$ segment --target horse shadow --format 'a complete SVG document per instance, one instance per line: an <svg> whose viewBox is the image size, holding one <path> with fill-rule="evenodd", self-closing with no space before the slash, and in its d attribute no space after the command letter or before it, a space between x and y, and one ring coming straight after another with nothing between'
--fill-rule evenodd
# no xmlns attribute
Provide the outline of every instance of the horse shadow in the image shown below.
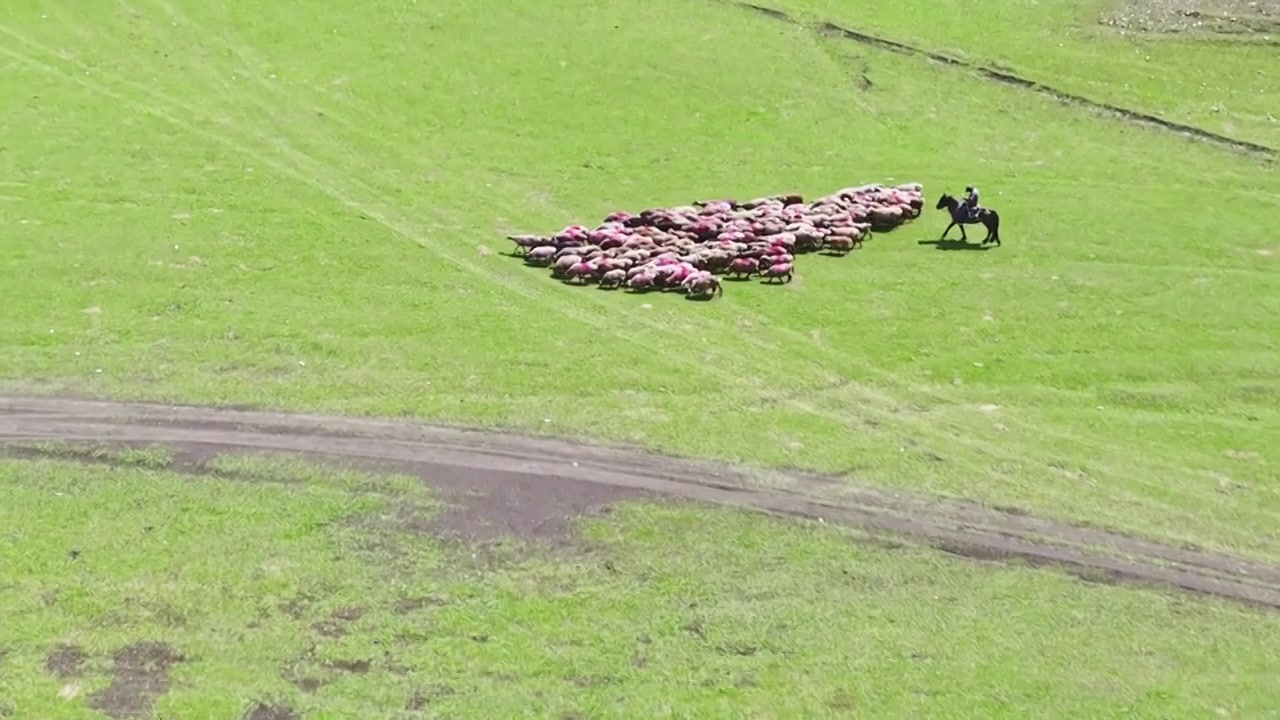
<svg viewBox="0 0 1280 720"><path fill-rule="evenodd" d="M987 251L992 249L995 245L985 245L972 243L959 239L930 239L918 241L918 245L925 246L930 245L934 246L936 250L949 251L965 250L970 251Z"/></svg>

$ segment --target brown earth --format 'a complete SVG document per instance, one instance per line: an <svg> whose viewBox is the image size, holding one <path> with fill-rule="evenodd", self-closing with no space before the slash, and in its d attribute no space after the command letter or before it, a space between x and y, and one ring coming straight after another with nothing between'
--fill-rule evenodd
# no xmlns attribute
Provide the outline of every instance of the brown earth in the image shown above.
<svg viewBox="0 0 1280 720"><path fill-rule="evenodd" d="M263 704L259 703L244 716L244 720L296 720L299 716L290 708L283 706Z"/></svg>
<svg viewBox="0 0 1280 720"><path fill-rule="evenodd" d="M442 518L443 529L468 538L508 533L527 537L560 533L574 516L623 497L666 496L845 524L869 530L911 537L953 554L981 560L1013 560L1060 567L1088 580L1165 585L1269 608L1280 608L1280 568L1207 551L1184 548L966 502L862 488L837 501L818 497L822 489L844 480L796 475L788 493L754 488L743 470L572 441L500 434L398 421L115 402L0 396L0 442L51 440L159 444L203 449L207 455L222 451L287 452L355 461L389 462L454 495L480 490L480 497Z"/></svg>
<svg viewBox="0 0 1280 720"><path fill-rule="evenodd" d="M47 655L45 666L47 671L54 676L60 678L67 678L74 677L80 674L88 657L82 649L76 646L63 644L56 647Z"/></svg>
<svg viewBox="0 0 1280 720"><path fill-rule="evenodd" d="M1103 15L1101 21L1105 24L1126 31L1162 33L1206 33L1236 35L1280 34L1280 0L1123 0L1113 9Z"/></svg>
<svg viewBox="0 0 1280 720"><path fill-rule="evenodd" d="M165 644L152 642L141 642L122 648L115 653L111 684L89 698L89 706L116 720L151 717L153 701L168 691L170 683L169 673L174 664L185 661L183 657Z"/></svg>

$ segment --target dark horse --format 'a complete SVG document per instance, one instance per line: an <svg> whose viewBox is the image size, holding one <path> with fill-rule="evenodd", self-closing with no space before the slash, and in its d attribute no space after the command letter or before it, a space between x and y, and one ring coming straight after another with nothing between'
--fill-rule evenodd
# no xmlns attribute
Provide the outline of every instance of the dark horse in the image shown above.
<svg viewBox="0 0 1280 720"><path fill-rule="evenodd" d="M942 239L946 238L947 233L954 227L959 226L962 234L962 241L967 242L967 237L964 226L968 224L982 223L987 228L987 235L982 244L993 242L997 245L1001 245L999 234L999 215L995 210L987 208L979 208L976 217L969 217L967 209L960 201L948 194L943 194L936 205L936 209L946 208L950 214L951 222L942 235Z"/></svg>

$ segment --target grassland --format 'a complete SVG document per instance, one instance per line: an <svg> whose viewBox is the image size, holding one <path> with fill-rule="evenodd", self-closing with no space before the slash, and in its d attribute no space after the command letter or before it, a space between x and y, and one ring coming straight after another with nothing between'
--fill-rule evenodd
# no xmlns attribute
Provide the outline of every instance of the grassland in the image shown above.
<svg viewBox="0 0 1280 720"><path fill-rule="evenodd" d="M1262 162L1183 139L1100 119L1084 111L929 63L845 44L720 3L564 3L532 10L508 4L478 14L461 1L408 10L377 3L356 11L242 3L105 5L81 13L33 2L9 4L1 15L6 69L5 225L15 239L7 299L0 311L1 374L20 388L413 416L625 441L693 455L846 472L861 482L977 497L1150 534L1277 558L1277 496L1267 435L1280 393L1274 319L1276 174ZM812 259L790 289L745 288L706 308L564 288L502 256L504 231L551 229L618 209L794 188L811 194L883 177L925 181L931 195L976 181L1005 218L1007 242L998 252L934 252L916 243L942 229L935 214L843 262ZM1255 53L1215 49L1225 88L1254 82ZM1138 62L1105 43L1091 46L1121 69ZM1016 52L1023 32L1007 29L1007 53Z"/></svg>
<svg viewBox="0 0 1280 720"><path fill-rule="evenodd" d="M0 6L0 220L7 255L0 327L0 389L411 417L623 442L701 457L846 474L853 483L975 498L1161 539L1280 561L1280 485L1276 481L1280 346L1275 330L1280 180L1272 161L1128 124L960 70L831 38L726 3L665 0L406 4L151 0L70 6L18 0ZM160 455L104 458L128 468L3 461L0 533L0 603L22 622L0 626L0 705L34 717L94 717L86 700L113 683L111 653L150 638L184 654L153 701L163 713L231 717L262 701L321 718L402 709L408 717L512 716L534 702L537 716L800 717L1263 716L1278 632L1273 617L1232 606L1125 588L1081 585L1049 571L976 566L909 549L888 552L849 532L697 508L629 503L582 526L588 549L509 547L479 558L402 527L403 513L431 515L439 500L414 483L306 468L240 465L198 481L175 474ZM975 182L1004 219L999 250L942 253L922 244L946 224L936 211L844 259L802 258L796 283L782 288L736 285L712 304L567 288L505 256L502 236L702 197L829 190L884 179L924 182L930 198ZM1119 36L1091 25L1098 4L1010 2L974 11L949 0L877 6L790 0L777 6L997 67L1073 92L1276 148L1274 47L1260 43ZM83 669L61 678L40 668L56 642L84 649ZM401 615L412 598L445 599Z"/></svg>
<svg viewBox="0 0 1280 720"><path fill-rule="evenodd" d="M1164 6L1154 13L1175 16L1181 11L1209 11L1208 3L1195 0L1148 0L1061 2L1011 1L975 7L960 0L935 0L903 6L888 4L858 4L856 8L840 0L789 0L765 4L813 17L824 18L888 38L1018 73L1022 76L1090 99L1139 110L1234 138L1280 148L1280 70L1274 61L1280 36L1140 33L1120 32L1098 21L1114 11L1123 17L1145 6ZM1274 1L1253 4L1260 11L1274 7Z"/></svg>
<svg viewBox="0 0 1280 720"><path fill-rule="evenodd" d="M304 717L921 717L1262 717L1274 706L1269 684L1278 617L1230 605L1072 581L1053 571L985 566L904 548L888 552L855 534L827 527L682 506L623 503L608 517L583 521L579 549L506 543L476 555L405 529L408 518L435 515L441 504L417 480L314 468L300 463L226 456L211 462L224 479L190 478L156 466L154 454L133 454L123 466L105 470L62 461L0 462L0 532L13 552L0 558L0 597L9 619L0 627L2 704L16 717L90 718L110 702L166 717L239 717L257 706L292 709ZM127 673L121 647L149 648L152 665Z"/></svg>

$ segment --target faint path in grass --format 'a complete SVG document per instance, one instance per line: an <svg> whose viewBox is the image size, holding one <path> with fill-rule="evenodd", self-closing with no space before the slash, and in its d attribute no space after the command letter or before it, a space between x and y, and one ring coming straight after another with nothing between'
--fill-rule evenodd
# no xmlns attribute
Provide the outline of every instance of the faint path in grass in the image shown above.
<svg viewBox="0 0 1280 720"><path fill-rule="evenodd" d="M796 475L787 492L763 490L751 482L749 469L724 467L611 447L397 421L237 410L46 398L0 396L0 442L51 440L205 446L211 450L256 449L340 458L388 461L413 465L425 479L445 468L452 474L473 473L476 485L494 486L493 474L551 488L558 482L569 480L815 519L917 538L947 552L982 560L1017 560L1064 568L1088 580L1163 585L1280 610L1280 568L1204 551L1173 546L970 503L859 488L834 501L820 495L835 479Z"/></svg>
<svg viewBox="0 0 1280 720"><path fill-rule="evenodd" d="M1094 100L1025 78L1008 71L971 62L908 44L852 29L827 20L819 20L809 24L781 10L739 0L715 0L721 3L753 12L775 21L809 29L822 37L848 40L879 49L971 71L986 79L1009 86L1030 91L1107 116L1151 128L1175 133L1273 161L1280 158L1280 150L1262 144L1236 139L1197 127L1164 119L1154 115Z"/></svg>
<svg viewBox="0 0 1280 720"><path fill-rule="evenodd" d="M602 300L582 293L577 296L592 309L564 302L542 290L543 282L527 274L490 270L433 236L435 222L403 208L403 202L369 180L377 169L350 165L349 154L338 139L291 129L289 137L253 126L217 122L217 108L173 95L105 67L91 67L12 28L0 26L0 32L16 42L0 52L34 69L54 74L136 112L157 117L187 132L227 148L312 189L414 243L495 288L619 340L653 347L655 357L688 376L703 377L727 390L744 405L763 401L759 379L777 375L779 346L754 333L739 333L738 340L754 347L757 353L740 353L699 347L700 356L689 353L689 339L700 334L632 312L624 317ZM828 409L813 401L813 393L785 392L768 400L860 433L883 433L886 438L903 434L918 438L939 438L939 431L925 417L901 412L902 395L932 395L936 391L879 369L863 368L863 372L896 392L886 391L866 382L841 381L845 392L856 397L844 408ZM291 96L253 72L237 76L241 82L233 88L225 78L208 69L192 79L199 85L192 97L208 97L234 90L235 103L254 105L265 118L280 126L280 112L314 96ZM162 0L155 3L172 26L192 32L196 43L231 53L245 68L268 68L271 63L246 44L206 27ZM369 110L334 100L327 113L350 129L362 126L360 118L343 118L344 114L371 115ZM73 14L65 13L53 17L78 35L90 39L97 29L79 25ZM980 439L948 434L944 441L976 450L986 447ZM822 346L810 342L796 346L838 362L843 358ZM803 332L769 325L770 331L791 341L805 341ZM767 325L756 315L739 306L737 315L762 327ZM789 378L796 380L803 364L788 364ZM980 473L981 467L971 463L964 469ZM822 385L822 378L808 379L809 385ZM247 92L250 86L271 97Z"/></svg>

